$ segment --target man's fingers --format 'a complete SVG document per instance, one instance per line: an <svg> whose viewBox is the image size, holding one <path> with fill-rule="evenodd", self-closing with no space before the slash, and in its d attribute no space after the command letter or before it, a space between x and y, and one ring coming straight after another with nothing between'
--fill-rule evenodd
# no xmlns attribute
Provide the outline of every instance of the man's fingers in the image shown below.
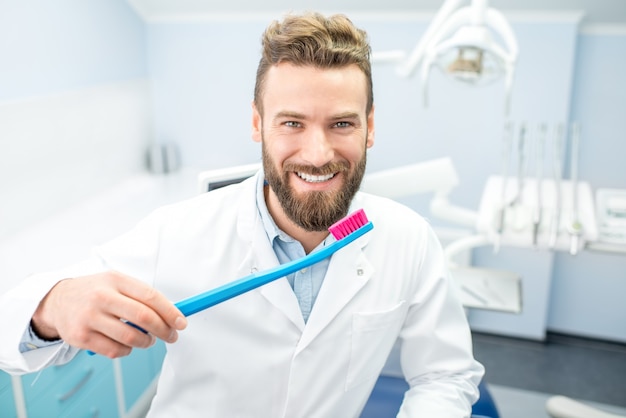
<svg viewBox="0 0 626 418"><path fill-rule="evenodd" d="M78 328L79 331L67 335L66 342L74 346L103 354L110 357L117 357L129 354L132 347L147 348L153 345L155 341L155 337L140 330L122 321L116 317L108 315L101 315L92 319L89 327L84 327Z"/></svg>
<svg viewBox="0 0 626 418"><path fill-rule="evenodd" d="M90 351L107 357L112 359L127 356L132 352L132 347L120 343L100 333L94 332L91 336L88 346ZM88 347L78 347L85 349Z"/></svg>
<svg viewBox="0 0 626 418"><path fill-rule="evenodd" d="M111 314L128 322L125 329L131 328L142 333L149 333L169 343L175 342L178 336L176 329L172 327L152 308L143 302L132 299L124 295L124 303L119 306L112 309Z"/></svg>
<svg viewBox="0 0 626 418"><path fill-rule="evenodd" d="M118 289L122 294L139 303L145 305L145 308L137 304L126 312L124 318L140 326L145 325L144 329L151 328L148 330L165 341L172 342L171 340L176 338L172 330L183 330L187 325L187 320L171 301L170 301L160 292L154 288L144 283L119 273L115 273L124 279L118 281ZM162 321L171 329L164 329L161 325ZM158 318L152 314L158 315Z"/></svg>
<svg viewBox="0 0 626 418"><path fill-rule="evenodd" d="M41 302L32 318L36 330L42 329L47 333L43 336L58 336L71 345L96 352L109 357L116 357L127 355L133 347L147 347L153 344L155 336L167 342L175 342L178 337L177 330L185 329L187 321L179 310L159 291L140 281L116 272L102 272L94 275L60 281ZM142 329L136 328L122 321L128 321Z"/></svg>
<svg viewBox="0 0 626 418"><path fill-rule="evenodd" d="M101 333L107 336L114 341L125 346L131 347L146 348L150 347L155 341L154 337L150 334L115 317L103 317L103 318L97 328Z"/></svg>

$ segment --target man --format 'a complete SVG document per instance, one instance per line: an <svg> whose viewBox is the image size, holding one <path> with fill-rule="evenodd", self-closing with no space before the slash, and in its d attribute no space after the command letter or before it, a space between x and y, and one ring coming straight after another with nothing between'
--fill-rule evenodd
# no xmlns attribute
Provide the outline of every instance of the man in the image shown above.
<svg viewBox="0 0 626 418"><path fill-rule="evenodd" d="M374 144L374 108L367 36L342 15L326 18L318 14L306 14L270 24L264 35L252 112L252 138L262 146L263 170L251 179L156 211L130 232L98 249L97 256L64 272L34 276L2 298L1 327L7 338L1 346L0 365L13 373L28 372L71 359L79 349L88 349L112 358L127 355L134 348L148 348L157 337L169 343L156 395L151 408L150 417L358 417L395 341L400 340L402 368L409 386L399 417L468 417L484 368L472 358L470 333L462 308L451 287L440 246L428 224L419 215L392 201L357 192L365 170L366 152ZM356 208L363 208L376 228L322 262L185 319L171 302L184 299L235 279L303 256L333 241L326 228ZM125 319L147 330L148 335L119 321ZM19 313L6 311L19 305Z"/></svg>

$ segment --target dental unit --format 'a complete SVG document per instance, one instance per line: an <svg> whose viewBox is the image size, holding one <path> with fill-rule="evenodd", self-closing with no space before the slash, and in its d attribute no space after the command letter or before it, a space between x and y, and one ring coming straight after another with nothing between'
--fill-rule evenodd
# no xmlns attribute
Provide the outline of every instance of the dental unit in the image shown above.
<svg viewBox="0 0 626 418"><path fill-rule="evenodd" d="M400 77L407 78L413 76L419 67L424 106L428 104L428 80L432 67L438 68L448 77L461 83L477 86L487 85L504 77L505 89L505 97L504 110L507 115L510 110L510 99L518 50L517 42L509 23L499 11L488 7L488 0L472 0L470 6L460 7L464 0L446 0L436 14L420 41L408 56L404 51L389 51L379 52L372 55L372 62L389 62L397 64L397 72Z"/></svg>
<svg viewBox="0 0 626 418"><path fill-rule="evenodd" d="M562 168L563 135L561 126L557 125L551 138L552 143L548 144L548 127L546 123L538 123L535 129L523 122L519 124L516 146L512 147L504 143L503 161L513 157L516 161L516 178L510 178L505 163L502 175L489 177L483 191L477 224L477 231L486 235L496 251L501 245L565 251L575 256L587 243L597 240L598 233L592 189L589 183L578 179L578 158L580 143L580 126L574 122L569 130L570 138L569 179L563 179ZM553 174L551 179L544 176L546 165L553 165L549 169ZM547 149L552 149L552 158L548 158ZM507 156L509 150L516 155Z"/></svg>

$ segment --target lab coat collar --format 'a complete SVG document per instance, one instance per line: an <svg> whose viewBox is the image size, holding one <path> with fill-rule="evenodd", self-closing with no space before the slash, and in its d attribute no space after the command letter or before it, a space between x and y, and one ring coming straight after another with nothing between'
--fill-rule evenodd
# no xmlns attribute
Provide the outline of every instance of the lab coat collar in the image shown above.
<svg viewBox="0 0 626 418"><path fill-rule="evenodd" d="M337 315L353 298L372 276L373 268L362 251L369 241L371 234L366 234L354 242L343 248L332 256L326 276L306 326L296 297L286 278L282 278L256 289L272 304L280 311L303 333L297 348L298 352L305 348ZM239 212L237 230L240 237L250 243L247 255L241 266L241 274L246 275L254 271L261 271L278 265L278 261L265 232L255 201L256 179L251 179L243 186L247 188L242 195L242 200L238 210ZM351 210L358 208L358 201Z"/></svg>
<svg viewBox="0 0 626 418"><path fill-rule="evenodd" d="M368 260L363 251L369 239L368 233L340 250L332 256L327 273L296 350L296 354L308 346L333 320L350 302L365 285L373 274L373 267Z"/></svg>
<svg viewBox="0 0 626 418"><path fill-rule="evenodd" d="M237 226L237 232L241 239L248 242L248 251L240 267L240 273L242 277L253 272L259 272L277 266L279 262L270 243L256 204L256 191L258 176L264 175L261 170L254 178L246 180L238 209ZM296 297L286 278L281 278L254 290L261 293L267 300L285 315L297 328L301 333L305 325Z"/></svg>

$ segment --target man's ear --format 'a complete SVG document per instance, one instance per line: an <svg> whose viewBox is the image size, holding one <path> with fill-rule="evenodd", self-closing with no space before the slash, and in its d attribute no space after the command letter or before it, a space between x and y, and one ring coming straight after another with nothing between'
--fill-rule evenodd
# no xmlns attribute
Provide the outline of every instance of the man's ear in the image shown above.
<svg viewBox="0 0 626 418"><path fill-rule="evenodd" d="M374 107L372 104L372 107L367 117L367 131L366 146L367 148L371 148L374 144L375 131L374 114Z"/></svg>
<svg viewBox="0 0 626 418"><path fill-rule="evenodd" d="M262 140L262 118L254 102L252 102L252 137L253 141L260 143Z"/></svg>

